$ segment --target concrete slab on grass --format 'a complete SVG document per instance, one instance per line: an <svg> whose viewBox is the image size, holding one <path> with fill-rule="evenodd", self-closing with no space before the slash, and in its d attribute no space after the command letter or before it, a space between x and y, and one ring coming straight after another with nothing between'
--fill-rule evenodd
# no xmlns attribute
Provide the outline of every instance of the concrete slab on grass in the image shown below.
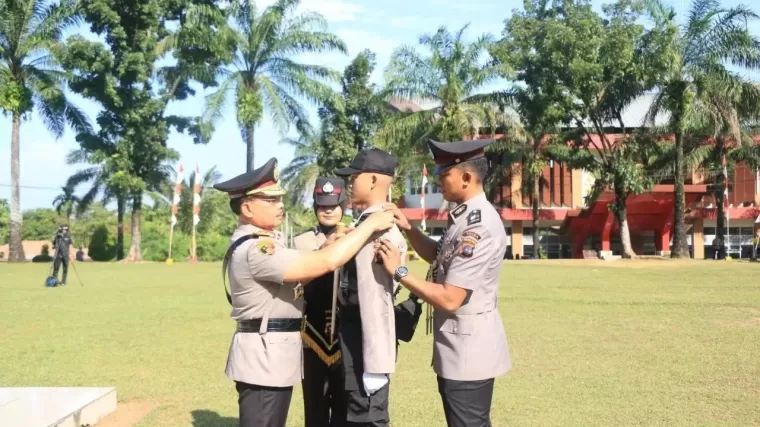
<svg viewBox="0 0 760 427"><path fill-rule="evenodd" d="M4 427L79 427L88 425L93 426L104 417L116 410L117 402L117 396L115 388L109 387L12 387L10 388L0 388L0 424Z"/></svg>

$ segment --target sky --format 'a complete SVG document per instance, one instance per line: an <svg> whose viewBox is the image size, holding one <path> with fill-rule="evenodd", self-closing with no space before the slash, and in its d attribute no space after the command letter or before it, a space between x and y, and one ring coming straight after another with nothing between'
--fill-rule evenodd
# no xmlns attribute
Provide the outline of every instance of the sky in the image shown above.
<svg viewBox="0 0 760 427"><path fill-rule="evenodd" d="M377 65L372 78L374 83L383 84L383 72L394 49L402 45L414 46L422 53L426 53L417 42L421 35L434 33L440 26L447 26L452 33L469 23L465 37L472 40L486 32L499 39L505 22L515 9L522 9L522 0L470 0L466 2L449 0L385 0L380 2L365 0L302 0L301 10L317 11L326 18L330 30L343 39L348 48L348 54L331 53L303 58L306 62L329 66L341 72L362 49L369 49L376 54ZM41 119L35 112L30 119L22 123L20 136L21 194L21 210L50 207L69 176L88 165L67 165L65 161L67 154L77 147L74 134L70 129L57 141L46 129ZM180 153L183 167L186 177L197 165L202 173L215 166L224 180L245 172L246 148L236 124L234 107L228 102L224 119L217 126L211 141L206 145L195 145L190 137L172 131L167 144ZM278 159L280 167L284 168L293 159L293 148L279 143L283 137L274 127L272 121L266 118L255 131L255 166L259 167L273 157ZM10 155L11 117L0 116L0 198L10 199ZM200 115L203 110L205 96L214 91L200 89L194 98L170 104L167 114ZM96 103L72 95L73 101L88 114L93 123L99 110ZM679 17L685 15L690 3L684 0L673 0L671 3ZM66 34L80 33L90 36L88 26L68 30ZM256 1L260 8L270 4L272 0ZM723 1L724 6L733 6L738 0ZM312 117L316 118L316 107L309 106ZM593 0L597 10L602 2Z"/></svg>

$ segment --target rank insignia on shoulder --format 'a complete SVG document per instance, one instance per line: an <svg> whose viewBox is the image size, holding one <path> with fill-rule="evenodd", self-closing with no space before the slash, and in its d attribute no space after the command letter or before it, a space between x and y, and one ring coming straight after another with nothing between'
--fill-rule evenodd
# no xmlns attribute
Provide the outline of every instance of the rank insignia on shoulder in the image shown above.
<svg viewBox="0 0 760 427"><path fill-rule="evenodd" d="M458 218L460 216L467 210L467 205L465 204L463 204L459 206L452 211L451 214L454 218Z"/></svg>
<svg viewBox="0 0 760 427"><path fill-rule="evenodd" d="M274 254L275 250L275 246L274 242L270 239L266 239L259 242L257 245L259 252L265 255L270 255Z"/></svg>
<svg viewBox="0 0 760 427"><path fill-rule="evenodd" d="M299 298L303 297L304 293L303 285L300 283L294 287L294 300L298 300Z"/></svg>
<svg viewBox="0 0 760 427"><path fill-rule="evenodd" d="M480 209L476 209L471 212L470 213L467 218L467 223L468 225L472 225L480 222L481 220L481 213Z"/></svg>

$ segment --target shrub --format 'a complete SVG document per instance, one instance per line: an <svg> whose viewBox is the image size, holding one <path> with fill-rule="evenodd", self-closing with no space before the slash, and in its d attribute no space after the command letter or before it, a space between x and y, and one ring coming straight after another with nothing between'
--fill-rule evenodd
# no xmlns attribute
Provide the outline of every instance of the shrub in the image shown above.
<svg viewBox="0 0 760 427"><path fill-rule="evenodd" d="M116 238L115 234L110 233L108 229L105 225L101 225L96 228L91 237L88 249L88 256L94 261L112 261L116 256Z"/></svg>
<svg viewBox="0 0 760 427"><path fill-rule="evenodd" d="M208 233L197 237L197 256L199 261L210 262L222 260L229 246L229 237L216 233Z"/></svg>
<svg viewBox="0 0 760 427"><path fill-rule="evenodd" d="M46 244L42 246L41 250L41 254L36 256L32 258L32 262L35 263L43 263L50 262L54 259L49 255L49 246Z"/></svg>

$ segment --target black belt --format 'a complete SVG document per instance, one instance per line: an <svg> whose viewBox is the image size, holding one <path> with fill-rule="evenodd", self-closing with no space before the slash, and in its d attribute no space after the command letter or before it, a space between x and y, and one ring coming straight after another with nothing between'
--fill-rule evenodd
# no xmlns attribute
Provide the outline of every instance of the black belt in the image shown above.
<svg viewBox="0 0 760 427"><path fill-rule="evenodd" d="M302 319L298 318L276 318L274 319L269 319L267 323L267 332L299 332L301 328ZM258 333L260 330L262 319L259 318L255 319L237 320L237 331L244 333Z"/></svg>

